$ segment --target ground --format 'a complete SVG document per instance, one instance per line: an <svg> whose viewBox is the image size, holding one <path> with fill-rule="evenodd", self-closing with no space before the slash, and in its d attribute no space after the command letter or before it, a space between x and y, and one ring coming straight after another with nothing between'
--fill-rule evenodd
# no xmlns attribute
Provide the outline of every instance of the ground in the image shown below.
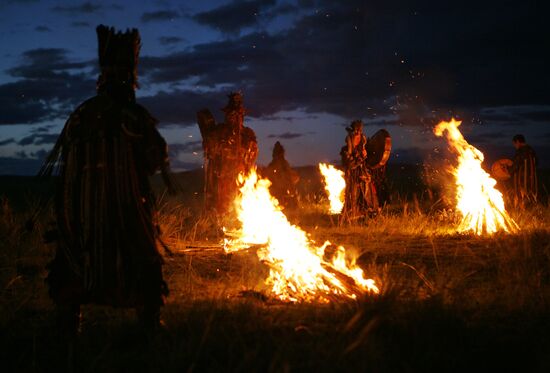
<svg viewBox="0 0 550 373"><path fill-rule="evenodd" d="M384 372L389 371L489 371L497 370L548 371L550 367L550 242L550 208L543 204L531 210L511 213L523 229L520 233L479 237L451 232L455 219L431 192L424 190L414 172L398 172L400 179L394 178L392 201L379 216L359 226L339 227L335 218L325 213L327 207L315 171L303 169L300 208L286 212L289 219L303 228L318 242L328 239L335 244L344 245L368 275L376 280L382 287L380 296L367 295L357 300L336 299L329 304L283 303L273 298L263 283L267 270L251 251L226 255L220 247L222 221L201 215L201 188L197 174L180 174L183 193L176 197L161 197L160 223L171 253L166 253L165 276L171 290L162 314L166 328L155 336L146 336L137 325L134 311L90 306L84 308L81 332L71 351L54 328L52 306L44 283L45 267L54 249L42 244L41 233L48 227L48 212L43 213L32 231L26 230L25 223L33 210L39 194L47 194L51 186L20 179L3 183L5 196L0 209L0 356L7 371L55 371L71 369L79 371L217 371L346 370Z"/></svg>

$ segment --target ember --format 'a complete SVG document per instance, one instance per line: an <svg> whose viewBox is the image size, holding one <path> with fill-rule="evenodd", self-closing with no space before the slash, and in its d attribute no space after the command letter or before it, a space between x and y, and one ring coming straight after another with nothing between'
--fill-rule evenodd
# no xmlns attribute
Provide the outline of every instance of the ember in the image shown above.
<svg viewBox="0 0 550 373"><path fill-rule="evenodd" d="M484 159L483 153L466 141L458 128L462 122L451 119L450 122L441 121L434 129L434 134L440 138L445 133L449 144L458 156L458 165L453 171L456 181L456 208L462 213L462 219L458 228L458 232L473 232L478 235L485 233L491 234L501 230L508 232L514 232L519 230L518 224L506 213L502 194L495 187L496 181L480 166Z"/></svg>
<svg viewBox="0 0 550 373"><path fill-rule="evenodd" d="M330 204L330 213L334 214L338 214L342 211L344 203L344 193L346 185L344 177L344 172L335 168L335 167L329 164L321 163L319 165L319 169L323 177L325 188L327 192Z"/></svg>
<svg viewBox="0 0 550 373"><path fill-rule="evenodd" d="M327 302L333 296L344 296L352 299L364 292L380 293L372 279L366 279L361 269L352 261L346 260L345 249L340 245L330 261L325 258L325 250L331 243L327 241L318 248L304 231L289 222L279 206L278 201L269 194L270 181L266 179L259 179L254 170L246 178L240 174L241 197L237 199L238 218L242 226L238 231L226 233L235 239L227 239L224 246L227 253L249 248L253 245L260 245L257 252L258 258L270 267L270 273L265 282L271 288L271 292L278 298L285 301L317 301Z"/></svg>

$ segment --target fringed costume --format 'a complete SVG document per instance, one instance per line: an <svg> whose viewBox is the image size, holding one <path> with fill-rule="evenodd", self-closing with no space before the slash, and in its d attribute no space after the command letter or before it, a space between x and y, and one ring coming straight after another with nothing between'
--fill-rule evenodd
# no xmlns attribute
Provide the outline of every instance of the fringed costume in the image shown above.
<svg viewBox="0 0 550 373"><path fill-rule="evenodd" d="M51 265L47 280L52 298L57 304L72 307L73 317L80 304L91 303L136 308L154 323L167 290L162 274L162 257L157 249L158 229L155 223L155 199L148 177L160 169L166 177L168 170L167 144L156 129L157 122L145 108L136 103L135 96L137 59L140 45L140 37L136 29L122 33L100 25L97 29L101 70L97 86L97 95L81 104L70 116L59 138L41 171L42 176L57 174L55 204L57 253Z"/></svg>
<svg viewBox="0 0 550 373"><path fill-rule="evenodd" d="M369 216L378 211L378 202L376 189L369 169L366 164L367 152L365 147L367 143L367 139L362 130L362 123L359 121L353 121L351 128L347 128L348 132L346 139L346 146L341 149L342 163L345 170L345 178L346 182L344 206L342 211L341 218L341 223L350 223Z"/></svg>
<svg viewBox="0 0 550 373"><path fill-rule="evenodd" d="M248 174L255 165L258 152L258 148L255 134L252 129L244 126L245 109L242 103L242 97L240 93L231 93L226 107L222 109L225 114L225 122L216 124L215 120L208 109L204 109L197 113L198 123L203 140L205 181L205 206L207 210L214 210L221 215L231 210L234 200L238 193L238 186L237 181L239 173Z"/></svg>
<svg viewBox="0 0 550 373"><path fill-rule="evenodd" d="M510 170L510 173L512 177L513 193L513 200L514 206L522 208L536 203L538 195L537 164L537 157L535 152L529 145L525 144L517 149L513 160L513 164Z"/></svg>

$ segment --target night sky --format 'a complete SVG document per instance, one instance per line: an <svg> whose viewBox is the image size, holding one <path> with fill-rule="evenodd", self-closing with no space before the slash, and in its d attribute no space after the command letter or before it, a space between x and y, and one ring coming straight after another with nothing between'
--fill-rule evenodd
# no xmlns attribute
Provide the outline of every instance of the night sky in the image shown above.
<svg viewBox="0 0 550 373"><path fill-rule="evenodd" d="M541 167L550 167L550 33L541 1L459 1L213 0L191 1L65 1L1 0L0 11L0 174L34 174L56 139L69 113L94 93L98 73L96 27L100 23L119 28L138 27L142 40L137 100L161 121L161 132L169 144L173 170L193 169L202 165L201 139L195 120L196 112L207 106L220 121L228 92L241 91L250 114L244 122L256 132L260 148L259 164L268 164L273 144L279 139L287 149L287 157L292 165L310 165L322 161L336 162L346 134L345 127L355 118L364 120L367 136L384 127L393 135L394 149L390 163L418 163L439 153L443 143L430 132L439 119L462 118L465 137L492 159L513 156L512 135L522 132L539 155Z"/></svg>

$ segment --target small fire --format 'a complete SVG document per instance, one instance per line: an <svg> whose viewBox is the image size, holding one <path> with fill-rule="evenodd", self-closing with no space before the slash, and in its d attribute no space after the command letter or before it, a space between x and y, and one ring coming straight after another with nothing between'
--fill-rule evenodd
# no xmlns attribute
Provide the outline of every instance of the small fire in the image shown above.
<svg viewBox="0 0 550 373"><path fill-rule="evenodd" d="M242 226L238 231L225 232L235 239L225 241L225 252L234 252L254 246L258 247L257 254L260 260L269 266L271 272L265 282L277 298L286 301L329 301L331 296L343 296L355 299L358 294L366 292L380 293L373 279L365 278L362 270L352 261L346 260L345 249L339 245L331 261L325 259L325 249L330 245L328 241L318 248L304 231L289 222L279 206L277 200L269 194L270 181L266 179L259 179L254 169L246 178L241 175L238 181L243 185L240 189L242 195L237 200L238 218Z"/></svg>
<svg viewBox="0 0 550 373"><path fill-rule="evenodd" d="M334 214L338 214L342 211L344 203L344 199L345 185L344 172L335 168L335 167L329 164L321 163L319 165L319 169L324 178L325 190L327 191L330 204L330 213Z"/></svg>
<svg viewBox="0 0 550 373"><path fill-rule="evenodd" d="M485 233L491 234L501 230L512 232L519 230L518 224L506 213L502 194L495 187L496 181L480 166L484 159L483 153L466 141L458 128L462 122L451 119L450 122L441 121L434 129L435 136L441 137L445 132L447 140L458 157L458 165L453 171L456 181L457 209L462 213L462 220L458 228L460 232L472 231L478 235Z"/></svg>

